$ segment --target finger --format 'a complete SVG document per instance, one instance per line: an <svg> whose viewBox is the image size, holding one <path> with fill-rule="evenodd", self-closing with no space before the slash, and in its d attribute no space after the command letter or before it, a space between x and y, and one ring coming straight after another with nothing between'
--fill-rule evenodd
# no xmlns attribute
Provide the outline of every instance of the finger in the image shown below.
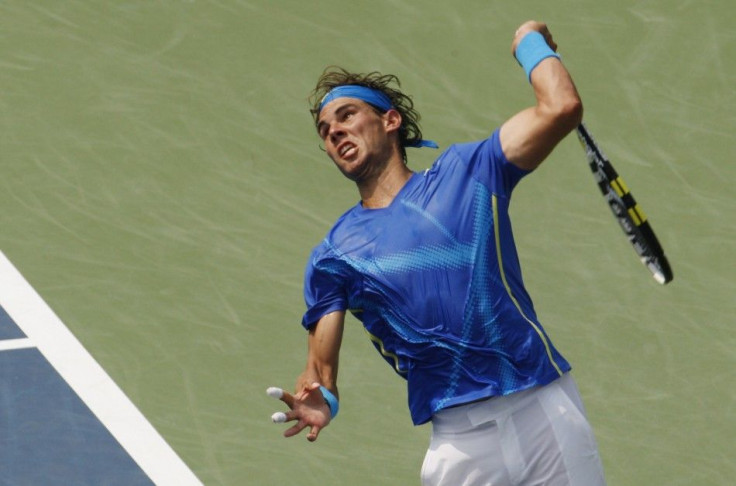
<svg viewBox="0 0 736 486"><path fill-rule="evenodd" d="M281 399L284 393L283 389L276 387L268 387L266 391L267 395L273 398L277 399Z"/></svg>
<svg viewBox="0 0 736 486"><path fill-rule="evenodd" d="M306 400L309 395L320 388L320 383L314 381L311 385L305 386L302 390L295 394L293 398L297 400Z"/></svg>
<svg viewBox="0 0 736 486"><path fill-rule="evenodd" d="M282 400L289 408L293 408L294 401L294 397L289 393L280 388L276 387L269 387L266 392L270 397Z"/></svg>
<svg viewBox="0 0 736 486"><path fill-rule="evenodd" d="M307 435L307 439L311 442L313 442L317 440L321 427L314 425L313 425L310 430L309 434Z"/></svg>
<svg viewBox="0 0 736 486"><path fill-rule="evenodd" d="M300 420L298 423L288 429L283 433L284 437L291 437L298 434L299 433L305 428L307 424L303 421Z"/></svg>
<svg viewBox="0 0 736 486"><path fill-rule="evenodd" d="M274 423L283 423L287 421L287 417L285 413L281 412L277 412L273 414L271 418Z"/></svg>
<svg viewBox="0 0 736 486"><path fill-rule="evenodd" d="M558 47L556 43L554 41L551 34L547 33L545 36L545 40L550 48L554 51L556 52Z"/></svg>
<svg viewBox="0 0 736 486"><path fill-rule="evenodd" d="M285 412L276 412L272 414L271 418L274 423L283 423L293 421L298 419L297 413L292 410Z"/></svg>
<svg viewBox="0 0 736 486"><path fill-rule="evenodd" d="M557 45L553 39L553 37L546 24L542 24L539 31L543 36L545 40L548 45L553 51L557 51Z"/></svg>

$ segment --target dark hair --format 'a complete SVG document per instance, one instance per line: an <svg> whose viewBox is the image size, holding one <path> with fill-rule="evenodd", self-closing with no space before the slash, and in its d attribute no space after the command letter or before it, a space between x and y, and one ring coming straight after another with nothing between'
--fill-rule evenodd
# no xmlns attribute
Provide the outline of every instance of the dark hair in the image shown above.
<svg viewBox="0 0 736 486"><path fill-rule="evenodd" d="M314 118L315 126L318 122L320 103L324 96L335 87L346 85L360 85L381 91L389 97L393 106L402 115L402 123L399 129L399 138L402 157L406 160L405 147L419 142L422 138L421 130L419 125L420 115L414 108L413 100L398 89L401 85L399 79L394 75L371 72L366 74L360 73L352 73L338 66L329 66L321 75L315 88L309 98L311 107L310 112ZM396 88L391 87L392 83L396 85ZM374 107L378 112L382 110Z"/></svg>

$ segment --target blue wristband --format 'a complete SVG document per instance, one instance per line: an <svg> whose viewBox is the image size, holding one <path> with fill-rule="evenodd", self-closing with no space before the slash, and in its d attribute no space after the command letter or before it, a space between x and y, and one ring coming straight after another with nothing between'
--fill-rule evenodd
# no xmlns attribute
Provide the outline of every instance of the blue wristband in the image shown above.
<svg viewBox="0 0 736 486"><path fill-rule="evenodd" d="M536 31L532 31L525 35L519 43L516 49L515 56L520 65L524 68L528 80L531 81L531 72L542 60L551 57L559 58L561 57L550 48L542 34Z"/></svg>
<svg viewBox="0 0 736 486"><path fill-rule="evenodd" d="M335 395L331 392L324 386L320 386L319 390L322 394L330 410L331 419L333 419L337 416L339 409L339 402Z"/></svg>

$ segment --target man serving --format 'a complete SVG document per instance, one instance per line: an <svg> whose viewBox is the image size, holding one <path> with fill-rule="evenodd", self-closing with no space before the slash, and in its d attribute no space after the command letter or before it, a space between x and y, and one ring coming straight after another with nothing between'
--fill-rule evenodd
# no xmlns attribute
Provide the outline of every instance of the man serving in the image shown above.
<svg viewBox="0 0 736 486"><path fill-rule="evenodd" d="M362 322L381 356L407 383L409 408L414 425L432 422L432 436L421 473L424 485L605 485L595 441L566 359L557 351L538 318L522 280L508 209L515 184L532 172L582 119L582 103L570 75L555 52L557 48L545 24L531 20L518 27L511 48L533 88L537 103L511 117L483 141L453 145L443 152L429 170L416 174L406 166L406 148L437 146L423 138L411 99L399 90L397 77L378 73L356 74L337 68L326 70L315 88L312 113L325 150L341 172L357 186L361 201L342 215L312 253L307 264L304 291L307 308L301 324L309 331L306 370L298 377L295 395L271 388L268 393L283 400L291 410L274 415L274 421L297 421L284 434L289 438L308 428L307 438L313 442L339 411L337 372L345 316L348 311Z"/></svg>

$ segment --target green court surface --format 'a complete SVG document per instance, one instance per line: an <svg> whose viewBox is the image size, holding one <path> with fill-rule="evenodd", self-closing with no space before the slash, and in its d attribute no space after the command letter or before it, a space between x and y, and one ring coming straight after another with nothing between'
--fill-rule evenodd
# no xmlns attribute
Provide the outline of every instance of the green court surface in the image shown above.
<svg viewBox="0 0 736 486"><path fill-rule="evenodd" d="M269 385L291 388L306 358L301 281L307 255L343 211L357 201L357 193L320 150L305 100L324 67L335 63L357 71L378 70L398 74L422 114L424 134L442 145L478 139L534 100L530 88L509 50L513 32L528 18L547 21L585 102L585 121L643 208L673 266L676 279L665 287L656 283L637 259L598 192L576 139L568 137L543 166L518 187L512 210L525 278L547 332L572 364L596 433L610 485L732 485L736 474L736 263L736 199L733 193L736 114L736 4L727 1L649 0L554 2L399 0L299 2L295 0L0 1L0 248L205 485L416 485L430 430L411 426L403 383L379 357L357 321L348 320L340 370L341 414L313 445L302 436L287 441L269 416L283 407L264 393ZM418 171L431 165L434 151L410 151L410 166Z"/></svg>

